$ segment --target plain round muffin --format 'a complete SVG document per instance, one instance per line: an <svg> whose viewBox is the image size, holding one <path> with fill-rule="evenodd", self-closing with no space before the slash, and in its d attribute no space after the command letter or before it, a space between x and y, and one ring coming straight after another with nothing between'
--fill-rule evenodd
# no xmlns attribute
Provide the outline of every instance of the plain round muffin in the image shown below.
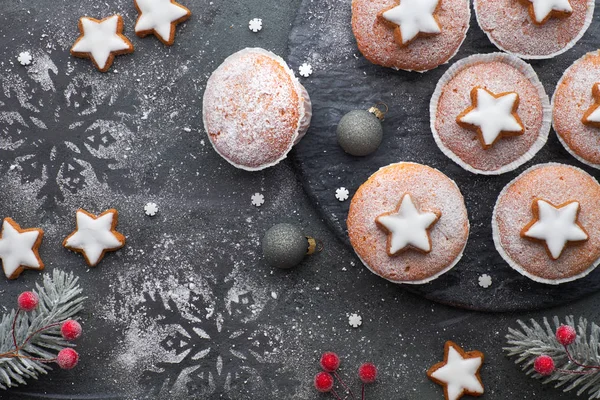
<svg viewBox="0 0 600 400"><path fill-rule="evenodd" d="M213 73L208 81L203 100L203 122L210 141L218 153L231 164L239 168L252 171L272 166L281 161L306 132L310 124L311 106L309 97L303 86L297 80L283 59L268 51L258 48L249 48L240 51L227 58Z"/></svg>

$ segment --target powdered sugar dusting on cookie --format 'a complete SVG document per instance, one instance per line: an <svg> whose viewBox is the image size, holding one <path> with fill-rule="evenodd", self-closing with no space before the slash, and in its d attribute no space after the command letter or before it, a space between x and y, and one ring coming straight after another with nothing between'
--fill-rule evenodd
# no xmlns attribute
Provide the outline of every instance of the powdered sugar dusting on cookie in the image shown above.
<svg viewBox="0 0 600 400"><path fill-rule="evenodd" d="M585 55L574 63L564 74L558 84L552 101L553 105L553 125L565 148L582 161L596 168L600 168L600 129L593 126L585 125L582 121L584 114L595 102L592 92L594 85L600 81L600 52L593 52Z"/></svg>
<svg viewBox="0 0 600 400"><path fill-rule="evenodd" d="M552 18L543 25L534 25L529 14L529 6L520 1L510 0L487 1L483 0L475 0L474 4L478 23L493 43L501 49L524 58L550 58L562 53L572 47L583 35L591 23L594 8L595 0L570 0L573 11L567 18Z"/></svg>

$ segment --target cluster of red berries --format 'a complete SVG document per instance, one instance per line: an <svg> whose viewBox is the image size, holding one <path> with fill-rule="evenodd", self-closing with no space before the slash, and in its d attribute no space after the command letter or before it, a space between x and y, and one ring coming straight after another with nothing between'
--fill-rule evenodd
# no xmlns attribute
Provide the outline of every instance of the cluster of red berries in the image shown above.
<svg viewBox="0 0 600 400"><path fill-rule="evenodd" d="M320 372L315 376L314 383L315 388L320 392L325 393L330 393L338 400L343 398L335 391L334 386L335 382L334 377L338 380L340 385L344 390L344 394L348 394L345 398L356 399L353 392L343 381L337 371L340 365L340 360L336 353L330 352L326 352L321 356L320 365L324 371ZM365 400L365 384L369 384L375 382L377 374L377 370L374 364L370 363L364 363L359 368L358 375L362 383L362 394L361 398Z"/></svg>
<svg viewBox="0 0 600 400"><path fill-rule="evenodd" d="M61 369L72 369L77 365L79 358L78 352L71 348L65 348L60 350L56 358L48 359L29 357L19 354L19 350L23 348L32 338L35 335L56 326L60 326L61 335L65 339L70 341L79 338L82 333L82 327L76 320L68 320L46 326L34 332L19 346L16 342L14 331L18 315L21 311L26 312L32 311L38 307L39 303L39 298L35 292L27 291L20 294L18 298L18 305L19 309L15 315L13 323L13 328L14 350L4 354L0 354L1 357L19 357L31 359L42 362L56 362Z"/></svg>
<svg viewBox="0 0 600 400"><path fill-rule="evenodd" d="M576 341L577 335L576 330L572 327L568 325L561 325L556 332L556 339L564 348L569 360L576 365L587 369L584 371L579 371L556 369L553 358L547 355L541 355L536 358L534 362L534 368L537 373L543 376L548 376L557 371L557 372L570 374L575 373L579 374L584 373L596 373L600 367L596 366L588 366L580 363L573 359L567 347Z"/></svg>

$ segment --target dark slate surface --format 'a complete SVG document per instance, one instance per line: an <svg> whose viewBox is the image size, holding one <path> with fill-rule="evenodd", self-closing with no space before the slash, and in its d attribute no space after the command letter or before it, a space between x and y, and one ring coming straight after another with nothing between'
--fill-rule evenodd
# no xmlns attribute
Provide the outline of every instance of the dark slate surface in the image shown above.
<svg viewBox="0 0 600 400"><path fill-rule="evenodd" d="M598 179L600 172L577 161L562 147L552 130L547 145L530 161L515 171L498 176L479 176L464 170L444 155L435 144L430 127L429 101L439 79L452 62L473 54L498 51L477 25L474 10L468 35L458 54L450 63L423 74L393 70L373 65L360 55L348 22L351 17L350 1L315 1L305 0L301 6L290 40L291 64L300 64L308 59L315 64L315 73L304 81L313 101L314 119L309 134L296 148L295 160L310 197L339 237L348 244L346 221L350 201L340 202L335 198L335 188L342 186L350 190L350 197L365 180L382 166L401 161L409 161L427 164L444 172L458 184L465 198L471 225L469 240L463 257L457 266L437 280L425 285L404 285L406 289L438 302L471 309L498 311L533 309L566 303L595 292L600 288L600 269L578 281L558 286L536 283L514 271L495 250L491 229L491 215L498 194L507 183L530 166L549 161L567 163L583 168ZM336 127L342 116L352 109L367 109L381 100L391 108L384 122L384 139L378 151L366 157L353 157L343 151L336 141ZM533 65L549 96L566 68L585 53L597 49L597 24L594 24L575 48L554 59L534 62ZM497 284L486 291L478 287L478 276L488 273Z"/></svg>
<svg viewBox="0 0 600 400"><path fill-rule="evenodd" d="M362 361L374 361L380 368L380 382L369 388L368 399L442 399L441 389L426 379L424 371L442 358L443 343L449 339L487 354L482 375L489 399L526 398L573 399L524 376L503 353L504 335L516 319L575 313L598 322L597 295L556 309L529 313L481 313L443 306L414 295L367 272L311 205L289 160L260 174L237 171L216 155L205 140L200 120L200 100L208 74L228 55L247 46L261 46L286 56L287 41L300 1L249 0L242 2L182 1L195 15L179 28L175 46L166 49L155 38L137 39L132 34L135 13L130 1L97 2L0 0L0 189L0 216L10 216L25 227L40 226L47 232L40 252L49 271L57 267L77 274L88 297L81 319L85 332L78 344L81 363L74 371L55 370L28 385L0 393L0 399L322 399L311 387L320 353L331 349L343 357L343 372L356 386L355 371ZM77 35L77 16L101 17L120 12L137 51L133 55L118 57L110 73L98 74L86 60L73 60L67 52ZM97 213L114 206L120 210L119 230L128 237L127 247L107 256L97 268L88 270L81 257L62 248L59 243L73 229L75 210L80 206ZM324 250L289 272L266 267L258 251L262 234L276 222L294 222L324 243ZM15 281L4 281L0 294L3 313L14 306L16 296L39 281L41 273L28 271ZM25 68L16 63L16 56L25 49L34 53L35 65ZM264 30L256 35L247 30L247 22L256 16L264 19ZM143 206L148 200L158 203L161 212L153 219L144 215ZM363 317L363 326L352 330L346 319L354 311ZM250 197L255 191L266 195L262 208L252 207ZM497 278L488 296L491 301L504 301L491 293L502 284ZM332 5L322 2L324 12ZM379 97L376 92L365 104Z"/></svg>

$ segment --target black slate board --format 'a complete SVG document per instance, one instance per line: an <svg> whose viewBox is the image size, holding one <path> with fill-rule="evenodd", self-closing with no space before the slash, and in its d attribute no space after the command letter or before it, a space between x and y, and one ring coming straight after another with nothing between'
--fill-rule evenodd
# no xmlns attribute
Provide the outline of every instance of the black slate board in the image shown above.
<svg viewBox="0 0 600 400"><path fill-rule="evenodd" d="M423 74L392 70L371 64L358 51L351 29L351 1L326 0L320 1L304 0L290 36L290 62L294 68L305 62L311 63L315 72L310 78L301 80L311 95L314 113L311 129L294 151L295 162L309 196L340 238L349 245L345 223L350 201L340 202L335 197L335 189L342 186L350 190L350 197L362 183L380 167L399 161L413 161L429 165L440 170L456 181L465 198L471 222L471 230L468 244L462 260L454 269L429 284L417 286L402 285L406 289L438 302L470 309L493 311L536 309L565 303L597 291L600 287L600 270L593 271L588 277L571 283L555 286L536 283L512 270L495 250L491 233L491 215L497 195L506 184L525 169L535 164L551 161L571 164L583 168L598 179L600 172L581 164L567 153L552 132L546 146L530 161L515 171L498 176L481 176L467 172L443 155L434 142L429 125L429 101L438 80L453 62L473 54L497 51L477 24L473 9L470 30L458 54L450 63ZM348 155L337 145L335 133L337 123L344 114L353 109L366 109L380 100L391 108L384 122L384 140L378 151L370 156L359 158ZM531 62L550 97L565 69L587 52L596 50L600 34L597 21L593 22L587 33L573 49L553 59ZM484 290L478 284L478 277L484 273L492 276L493 286ZM600 11L597 7L595 14L596 21Z"/></svg>

